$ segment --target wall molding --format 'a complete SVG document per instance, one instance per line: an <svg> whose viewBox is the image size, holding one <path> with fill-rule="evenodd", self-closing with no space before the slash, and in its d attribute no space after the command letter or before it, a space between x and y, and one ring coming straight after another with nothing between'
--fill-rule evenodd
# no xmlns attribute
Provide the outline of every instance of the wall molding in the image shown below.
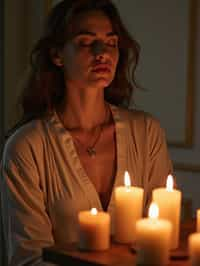
<svg viewBox="0 0 200 266"><path fill-rule="evenodd" d="M180 171L188 172L193 173L200 173L200 165L190 164L180 163L174 162L173 165L174 165L174 169Z"/></svg>
<svg viewBox="0 0 200 266"><path fill-rule="evenodd" d="M195 43L197 31L197 1L195 0L190 0L191 4L190 9L190 31L188 48L189 50L188 54L189 58L188 59L187 80L187 94L186 98L187 104L186 129L185 127L186 133L186 145L192 147L194 143L194 127L195 107L195 81L194 83L195 77L195 65L196 51L195 47L196 41Z"/></svg>

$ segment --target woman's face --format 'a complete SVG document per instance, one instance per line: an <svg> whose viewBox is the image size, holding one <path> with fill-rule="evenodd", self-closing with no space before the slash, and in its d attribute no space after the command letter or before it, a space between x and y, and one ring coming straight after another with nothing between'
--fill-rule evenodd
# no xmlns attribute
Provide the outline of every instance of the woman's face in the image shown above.
<svg viewBox="0 0 200 266"><path fill-rule="evenodd" d="M119 57L118 40L118 36L114 33L112 25L108 17L102 11L89 11L78 16L72 24L72 37L66 42L61 54L64 65L64 69L66 84L71 84L80 87L105 88L111 83L114 78Z"/></svg>

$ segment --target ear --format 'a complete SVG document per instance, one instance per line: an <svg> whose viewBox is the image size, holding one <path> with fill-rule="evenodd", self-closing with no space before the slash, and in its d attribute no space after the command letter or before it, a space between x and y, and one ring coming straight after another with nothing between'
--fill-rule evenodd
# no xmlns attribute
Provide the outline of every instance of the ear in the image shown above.
<svg viewBox="0 0 200 266"><path fill-rule="evenodd" d="M51 59L54 64L59 67L63 67L64 65L64 61L62 53L59 49L59 52L56 48L52 48L50 51L50 53Z"/></svg>

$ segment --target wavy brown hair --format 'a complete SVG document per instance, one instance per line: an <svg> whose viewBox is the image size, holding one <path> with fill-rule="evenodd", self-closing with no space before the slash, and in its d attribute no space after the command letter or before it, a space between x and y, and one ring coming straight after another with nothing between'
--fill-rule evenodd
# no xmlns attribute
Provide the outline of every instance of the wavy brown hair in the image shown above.
<svg viewBox="0 0 200 266"><path fill-rule="evenodd" d="M66 0L59 3L51 10L47 19L43 35L38 41L31 52L30 71L21 96L21 102L23 113L23 117L29 120L34 117L41 117L59 105L64 97L65 87L63 71L51 61L51 51L62 49L69 36L68 31L71 21L80 13L92 10L101 10L107 15L111 22L114 30L119 35L119 60L114 80L105 91L105 100L113 104L118 105L129 102L133 91L137 86L135 79L135 70L138 62L139 54L139 45L130 35L122 23L120 16L116 8L110 0Z"/></svg>

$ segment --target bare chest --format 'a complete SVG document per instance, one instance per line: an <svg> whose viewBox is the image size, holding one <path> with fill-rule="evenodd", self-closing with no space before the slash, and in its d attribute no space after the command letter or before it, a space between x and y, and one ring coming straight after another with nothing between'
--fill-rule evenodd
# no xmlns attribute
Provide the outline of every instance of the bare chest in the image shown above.
<svg viewBox="0 0 200 266"><path fill-rule="evenodd" d="M80 159L80 161L88 177L93 184L96 190L99 195L103 205L108 203L111 194L115 176L116 172L116 145L114 125L110 125L110 126L103 128L101 136L95 146L95 155L91 157L87 151L87 147L79 142L74 141L76 149Z"/></svg>

